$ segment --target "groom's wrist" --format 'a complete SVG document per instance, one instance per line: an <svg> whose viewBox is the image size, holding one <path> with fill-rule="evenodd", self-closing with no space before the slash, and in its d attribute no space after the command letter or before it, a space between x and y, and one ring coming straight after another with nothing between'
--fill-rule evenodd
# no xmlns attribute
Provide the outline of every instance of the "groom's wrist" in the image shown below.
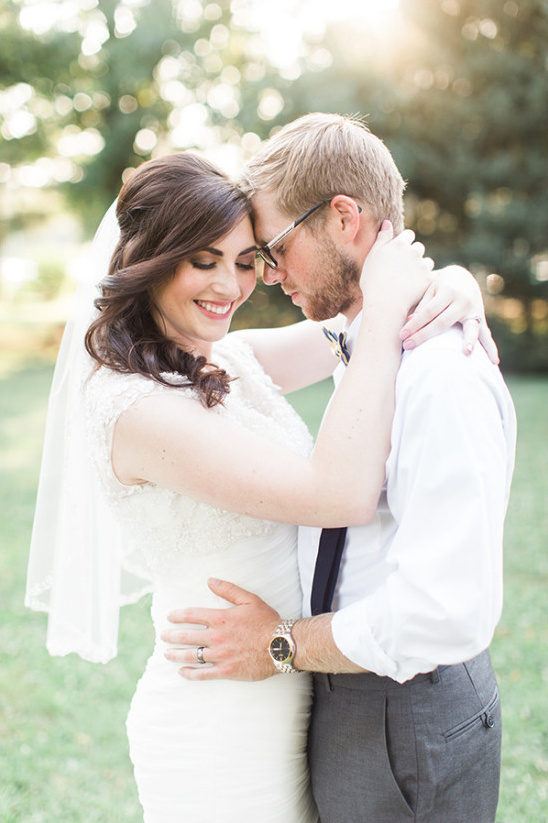
<svg viewBox="0 0 548 823"><path fill-rule="evenodd" d="M316 616L298 620L293 627L293 634L296 646L296 652L293 662L294 667L301 671L319 672L332 674L347 673L362 673L364 670L344 655L337 646L334 640L331 626L333 613L326 613Z"/></svg>

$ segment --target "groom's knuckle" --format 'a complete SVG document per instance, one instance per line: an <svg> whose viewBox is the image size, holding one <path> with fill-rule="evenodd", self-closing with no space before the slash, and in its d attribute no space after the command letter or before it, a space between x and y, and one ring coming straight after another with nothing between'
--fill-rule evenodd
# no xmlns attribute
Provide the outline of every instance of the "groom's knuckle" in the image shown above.
<svg viewBox="0 0 548 823"><path fill-rule="evenodd" d="M211 648L215 650L215 656L217 660L223 660L226 656L225 646L224 645L221 638L217 636L213 636L211 640Z"/></svg>
<svg viewBox="0 0 548 823"><path fill-rule="evenodd" d="M215 647L222 646L224 641L225 637L223 632L219 630L212 630L210 634L210 645Z"/></svg>

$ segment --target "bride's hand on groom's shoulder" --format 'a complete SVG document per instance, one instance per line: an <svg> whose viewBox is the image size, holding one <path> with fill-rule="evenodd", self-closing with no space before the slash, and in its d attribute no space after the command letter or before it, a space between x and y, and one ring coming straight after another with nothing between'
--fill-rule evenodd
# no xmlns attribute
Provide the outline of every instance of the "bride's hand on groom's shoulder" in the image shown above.
<svg viewBox="0 0 548 823"><path fill-rule="evenodd" d="M471 272L461 266L450 265L434 272L435 277L412 315L408 319L400 333L404 349L411 349L460 322L463 328L463 352L469 356L479 340L493 364L499 364L498 350L486 321L482 294L479 285Z"/></svg>
<svg viewBox="0 0 548 823"><path fill-rule="evenodd" d="M228 679L250 681L266 679L277 672L267 650L272 634L280 622L280 615L258 596L239 587L232 583L211 578L208 582L210 588L216 595L232 604L232 607L222 609L194 608L175 610L167 616L173 627L162 631L161 638L169 646L165 653L166 659L181 664L179 675L190 680Z"/></svg>

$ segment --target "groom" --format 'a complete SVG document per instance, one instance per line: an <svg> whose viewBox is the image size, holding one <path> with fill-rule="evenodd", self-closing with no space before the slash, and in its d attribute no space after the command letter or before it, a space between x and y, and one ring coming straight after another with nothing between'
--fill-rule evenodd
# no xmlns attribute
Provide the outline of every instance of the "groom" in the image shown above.
<svg viewBox="0 0 548 823"><path fill-rule="evenodd" d="M499 784L501 723L499 697L488 649L502 607L502 530L513 465L516 424L511 400L498 370L480 348L467 358L462 353L461 331L456 326L413 351L405 351L396 384L396 404L385 486L372 523L346 530L300 528L299 561L304 597L304 619L286 620L258 597L228 582L210 580L211 590L235 605L230 610L182 610L170 616L171 622L205 624L203 653L214 666L182 670L193 680L221 677L253 680L300 670L313 671L315 696L309 743L312 784L322 823L404 823L488 823L495 820ZM324 320L343 312L348 322L347 341L337 341L338 350L350 354L360 321L359 273L383 220L389 219L398 233L403 227L403 181L387 148L359 122L330 114L314 114L296 120L268 141L245 169L245 185L252 199L256 232L266 264L265 283L279 283L309 319ZM182 627L166 633L167 642L195 645L197 633ZM344 246L330 230L334 220L348 227ZM337 367L336 382L344 372L344 362Z"/></svg>

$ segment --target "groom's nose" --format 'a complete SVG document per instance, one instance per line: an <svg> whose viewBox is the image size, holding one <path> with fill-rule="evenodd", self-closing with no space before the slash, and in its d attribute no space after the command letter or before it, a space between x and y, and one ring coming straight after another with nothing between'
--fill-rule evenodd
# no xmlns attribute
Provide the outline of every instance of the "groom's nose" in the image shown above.
<svg viewBox="0 0 548 823"><path fill-rule="evenodd" d="M263 273L263 282L267 285L274 285L283 281L284 277L283 271L281 270L280 266L273 268L269 266L265 263Z"/></svg>

